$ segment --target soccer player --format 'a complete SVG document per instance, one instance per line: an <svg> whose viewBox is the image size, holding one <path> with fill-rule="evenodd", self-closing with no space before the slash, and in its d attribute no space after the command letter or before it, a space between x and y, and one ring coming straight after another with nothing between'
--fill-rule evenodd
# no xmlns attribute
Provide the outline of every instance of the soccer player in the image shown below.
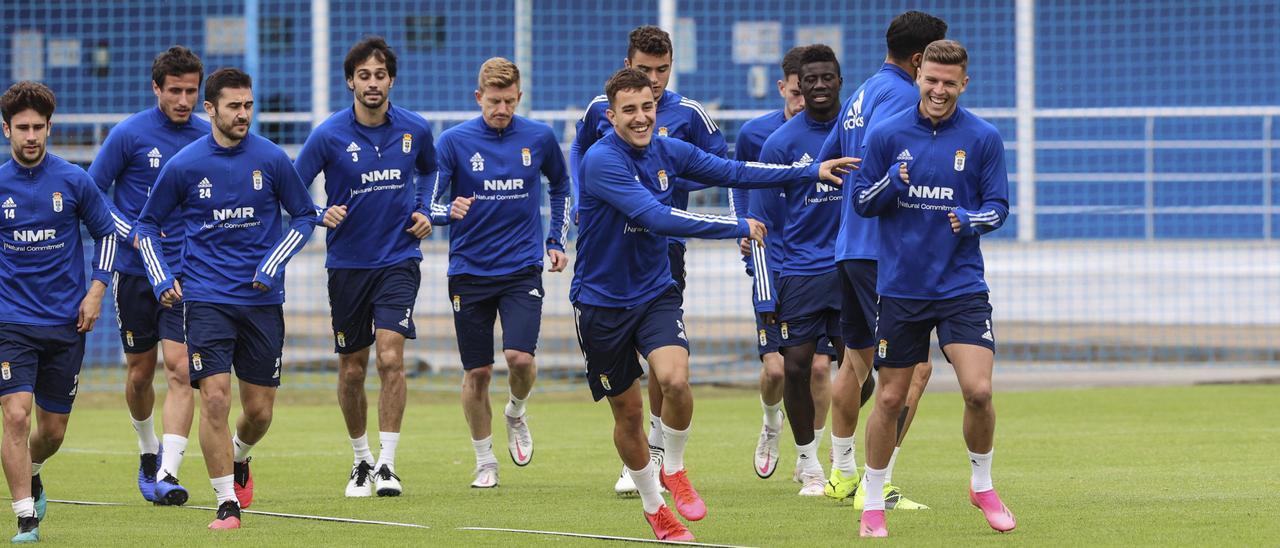
<svg viewBox="0 0 1280 548"><path fill-rule="evenodd" d="M183 303L162 307L153 295L141 256L128 245L118 252L114 277L104 270L95 270L94 280L111 282L128 374L124 395L137 436L140 456L137 484L144 499L163 505L182 505L189 495L178 482L178 473L187 445L193 417L193 396L188 374L187 353L183 323ZM132 115L113 128L87 171L104 194L114 185L113 202L129 223L138 217L162 167L182 148L209 133L211 124L192 115L203 76L203 63L186 47L174 46L156 56L150 74L157 106ZM155 401L153 384L157 363L157 343L163 348L164 372L168 389L162 406L163 443L156 438L152 413ZM183 225L177 217L162 220L164 247L178 250L183 239ZM181 264L168 265L176 277L182 273Z"/></svg>
<svg viewBox="0 0 1280 548"><path fill-rule="evenodd" d="M0 166L0 319L0 406L3 410L3 442L0 452L18 526L14 544L39 541L39 521L44 517L47 501L40 477L41 467L59 448L65 435L85 348L85 333L91 330L99 316L106 283L95 279L86 293L80 224L87 226L97 245L97 266L110 272L118 228L106 199L83 170L45 150L56 102L52 90L39 83L24 81L14 84L0 98L4 136L10 140L12 159ZM30 431L33 400L35 404L36 428Z"/></svg>
<svg viewBox="0 0 1280 548"><path fill-rule="evenodd" d="M461 400L476 458L474 488L490 488L498 486L498 465L492 449L490 387L494 362L493 331L495 316L501 316L504 356L508 370L509 396L504 411L509 456L517 466L525 466L533 459L533 442L527 422L526 406L536 375L534 356L539 335L544 291L541 280L544 248L551 272L562 272L567 265L564 244L569 221L569 176L556 137L548 125L514 114L521 98L519 67L505 58L495 57L484 62L480 68L475 96L482 115L443 132L437 146L439 169L433 201L433 222L450 225L449 292L464 373ZM551 217L549 235L544 239L540 210L543 174L547 177Z"/></svg>
<svg viewBox="0 0 1280 548"><path fill-rule="evenodd" d="M718 127L698 102L666 89L672 75L673 49L669 34L656 26L640 26L630 32L624 67L640 70L650 78L650 87L657 102L656 131L658 136L675 138L689 143L706 152L722 157L727 155L727 145ZM612 132L611 123L606 114L608 103L606 95L594 97L577 126L576 137L570 148L570 170L579 175L582 158L591 145ZM660 464L663 452L660 413L663 407L661 388L649 382L650 418L649 442L652 458ZM682 296L686 285L684 239L671 238L667 251L672 273ZM706 187L675 177L671 181L675 186L672 206L682 209L688 208L688 192ZM615 492L620 494L636 492L624 470L615 484ZM575 174L573 192L574 219L577 213L580 178Z"/></svg>
<svg viewBox="0 0 1280 548"><path fill-rule="evenodd" d="M763 424L754 455L754 471L762 479L770 477L776 469L779 454L778 441L783 419L783 359L778 350L780 336L778 322L765 319L776 314L775 279L771 277L766 283L753 283L753 294L759 355L762 363L760 382L761 403L763 410ZM784 102L784 107L748 121L740 128L735 146L735 159L741 161L758 161L761 147L770 134L785 122L804 109L804 98L799 89L799 54L803 47L795 47L788 51L781 63L784 79L777 81L778 91ZM768 205L754 211L752 217L764 223L768 232L764 251L770 265L779 265L783 257L779 239L781 228L774 220L777 207L782 204L779 189L773 188L749 190L734 188L730 193L732 215L744 215L756 201L766 201ZM824 428L830 384L829 366L835 350L824 336L819 343L820 352L814 359L811 386L815 402L814 431L819 432ZM754 263L748 246L743 254L748 275L754 277ZM793 480L799 481L800 469L797 465Z"/></svg>
<svg viewBox="0 0 1280 548"><path fill-rule="evenodd" d="M417 337L412 314L420 285L421 239L432 233L426 199L429 175L435 171L435 152L430 127L419 114L390 104L389 97L397 75L397 56L381 37L372 36L355 43L344 59L344 76L354 97L352 107L336 112L311 133L294 163L303 182L309 184L323 170L328 204L323 221L328 229L326 263L335 352L339 355L338 400L355 457L344 494L349 497L398 496L403 489L395 470L395 458L406 401L406 382L403 360L405 339ZM381 382L378 406L379 455L375 464L367 435L368 406L364 387L371 346L376 346L376 366Z"/></svg>
<svg viewBox="0 0 1280 548"><path fill-rule="evenodd" d="M248 453L267 433L282 372L284 273L288 260L303 247L324 212L312 204L305 186L284 151L267 139L248 133L254 107L251 76L236 68L222 68L206 79L203 105L212 122L212 133L179 151L162 170L133 231L157 299L167 307L185 300L185 330L188 342L190 383L201 393L200 445L218 502L217 514L209 529L238 529L241 510L252 503L253 485ZM185 235L180 253L183 272L181 281L172 275L160 235L162 222L172 214L183 220ZM241 410L233 438L228 426L232 366L238 378ZM287 232L282 229L282 209L293 218Z"/></svg>
<svg viewBox="0 0 1280 548"><path fill-rule="evenodd" d="M614 441L626 470L639 491L646 518L659 540L692 540L693 536L665 505L659 490L659 480L672 493L678 512L690 522L705 518L707 508L690 481L683 461L692 415L692 396L688 382L688 343L683 323L679 291L665 253L669 236L763 239L765 229L760 222L749 219L693 214L672 206L675 176L723 186L775 186L796 180L834 179L851 165L852 159L831 160L819 166L789 167L727 161L679 140L654 135L656 100L649 90L649 77L636 69L622 69L612 76L605 87L610 106L606 113L615 129L589 149L583 160L577 266L570 292L589 385L596 400L608 397L615 421ZM635 381L642 375L637 355L643 355L664 395L661 425L666 451L660 469L650 458L643 429L643 398Z"/></svg>
<svg viewBox="0 0 1280 548"><path fill-rule="evenodd" d="M887 537L883 485L897 435L897 424L917 364L927 359L930 333L936 328L942 351L954 367L965 402L963 430L972 469L969 494L971 503L981 509L991 527L1004 533L1015 528L1015 518L994 491L991 476L995 420L991 384L995 344L979 237L1000 227L1008 216L1008 185L1003 142L995 127L957 104L968 83L966 49L955 41L939 40L926 47L916 80L920 99L917 107L890 117L868 131L862 168L855 180L855 212L866 217L878 217L880 226L877 288L880 299L875 365L879 373L879 390L866 426L866 499L861 518L861 536Z"/></svg>
<svg viewBox="0 0 1280 548"><path fill-rule="evenodd" d="M876 293L876 263L879 253L878 222L858 216L852 209L851 183L843 188L839 231L836 237L836 260L841 283L841 330L846 349L842 366L837 373L832 392L832 427L833 465L825 493L836 500L854 495L854 509L862 509L867 490L860 488L854 449L854 436L861 406L870 395L871 377L878 297ZM828 136L819 157L862 156L868 129L899 112L912 109L919 103L919 93L913 83L925 46L946 36L946 23L936 17L916 11L907 11L894 18L886 31L887 56L880 70L868 79L845 101L838 124ZM916 367L905 405L899 418L896 445L901 445L932 372L932 367L926 355ZM892 473L899 450L896 446L887 468L883 495L888 509L924 509L928 507L903 497L900 489L892 484ZM855 399L860 384L862 396Z"/></svg>
<svg viewBox="0 0 1280 548"><path fill-rule="evenodd" d="M821 338L826 338L838 349L843 349L838 326L839 315L838 286L834 260L834 242L837 225L828 221L839 216L841 192L839 187L819 181L795 183L784 187L782 209L774 220L776 226L782 226L781 243L786 257L779 265L766 260L755 263L755 278L772 280L772 268L779 268L776 318L779 323L779 347L785 363L784 402L797 449L802 487L799 494L803 496L823 496L825 478L817 453L819 439L811 427L816 420L815 397L811 389L812 365ZM800 88L805 102L805 109L773 132L765 142L759 159L764 163L803 166L812 164L839 113L839 95L842 82L838 60L830 47L819 44L803 47L798 56ZM752 216L766 208L777 197L767 196L751 203Z"/></svg>

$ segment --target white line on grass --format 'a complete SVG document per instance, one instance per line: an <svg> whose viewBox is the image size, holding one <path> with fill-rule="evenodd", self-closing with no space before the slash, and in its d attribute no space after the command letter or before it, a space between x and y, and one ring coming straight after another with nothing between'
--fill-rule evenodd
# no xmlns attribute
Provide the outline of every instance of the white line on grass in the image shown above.
<svg viewBox="0 0 1280 548"><path fill-rule="evenodd" d="M665 544L722 548L746 548L738 545L715 544L694 542L672 541L627 537L580 533L549 531L480 527L461 527L457 530L501 532L561 536L632 542Z"/></svg>
<svg viewBox="0 0 1280 548"><path fill-rule="evenodd" d="M76 505L91 506L128 506L124 503L108 502L86 501L65 500L52 499L48 499L48 502Z"/></svg>
<svg viewBox="0 0 1280 548"><path fill-rule="evenodd" d="M252 510L241 510L242 513L278 517L324 521L346 523L380 525L413 528L430 529L427 525L393 522L334 517L260 511ZM212 511L216 511L217 507L197 506L183 506L183 508Z"/></svg>

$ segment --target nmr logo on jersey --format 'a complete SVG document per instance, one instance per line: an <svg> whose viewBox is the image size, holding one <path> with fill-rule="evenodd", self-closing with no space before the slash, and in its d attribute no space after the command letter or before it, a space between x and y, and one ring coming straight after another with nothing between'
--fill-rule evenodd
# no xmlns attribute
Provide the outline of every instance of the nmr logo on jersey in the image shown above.
<svg viewBox="0 0 1280 548"><path fill-rule="evenodd" d="M501 190L505 191L514 190L523 190L525 181L521 178L510 179L484 180L483 185L485 191L496 191Z"/></svg>
<svg viewBox="0 0 1280 548"><path fill-rule="evenodd" d="M27 229L25 230L15 230L13 233L13 239L18 242L38 242L56 239L56 229L41 229L33 230Z"/></svg>
<svg viewBox="0 0 1280 548"><path fill-rule="evenodd" d="M366 184L374 182L392 180L401 180L401 169L384 169L367 172L361 174L361 183Z"/></svg>
<svg viewBox="0 0 1280 548"><path fill-rule="evenodd" d="M213 216L215 221L219 221L231 219L254 218L255 211L253 207L240 207L238 208L230 208L214 209Z"/></svg>
<svg viewBox="0 0 1280 548"><path fill-rule="evenodd" d="M947 187L934 187L919 185L910 185L908 189L908 193L910 197L950 200L954 199L954 189Z"/></svg>

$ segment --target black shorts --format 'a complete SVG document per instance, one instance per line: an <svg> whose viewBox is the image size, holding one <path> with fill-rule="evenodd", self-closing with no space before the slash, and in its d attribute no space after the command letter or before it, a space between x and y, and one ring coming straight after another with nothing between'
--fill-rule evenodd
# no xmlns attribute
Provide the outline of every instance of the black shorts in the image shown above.
<svg viewBox="0 0 1280 548"><path fill-rule="evenodd" d="M39 326L10 323L0 323L0 396L18 392L33 392L36 404L46 411L63 414L70 413L78 389L78 379L85 351L85 336L77 331L76 324L56 326Z"/></svg>
<svg viewBox="0 0 1280 548"><path fill-rule="evenodd" d="M186 330L188 337L190 384L197 389L201 379L218 374L231 372L234 367L236 377L243 381L260 386L275 387L280 386L282 349L284 340L284 326L282 305L242 305L190 302L186 308Z"/></svg>
<svg viewBox="0 0 1280 548"><path fill-rule="evenodd" d="M810 276L801 275L781 277L778 287L778 313L781 347L797 346L815 342L822 337L833 339L839 338L840 300L838 290L839 281L836 271Z"/></svg>
<svg viewBox="0 0 1280 548"><path fill-rule="evenodd" d="M755 314L758 352L761 358L767 354L780 352L779 344L781 339L780 323L769 324L765 323L759 314ZM816 352L828 356L834 360L837 356L837 352L830 338L823 334L818 339Z"/></svg>
<svg viewBox="0 0 1280 548"><path fill-rule="evenodd" d="M180 302L171 307L166 307L160 304L155 297L149 280L144 276L135 276L117 272L113 276L113 294L122 345L125 353L141 353L149 351L162 339L185 344L185 337L183 321L183 310L186 303Z"/></svg>
<svg viewBox="0 0 1280 548"><path fill-rule="evenodd" d="M877 262L873 260L862 260L856 259L837 262L837 270L840 276L841 296L841 309L840 324L843 342L849 349L862 349L874 346L879 297L876 292L877 274Z"/></svg>
<svg viewBox="0 0 1280 548"><path fill-rule="evenodd" d="M336 353L342 354L354 353L375 343L375 329L384 329L396 332L409 339L417 338L413 314L421 280L418 259L408 259L397 264L377 269L329 269L328 274L328 289Z"/></svg>
<svg viewBox="0 0 1280 548"><path fill-rule="evenodd" d="M930 332L936 327L940 347L955 343L983 346L995 352L995 342L991 319L992 310L986 291L943 300L923 300L881 297L877 335L879 339L876 349L875 366L895 368L909 367L928 359Z"/></svg>
<svg viewBox="0 0 1280 548"><path fill-rule="evenodd" d="M489 276L457 275L449 277L448 284L459 350L463 367L467 370L494 364L494 328L495 316L500 317L503 335L503 349L535 354L539 335L544 293L540 266L531 266L514 273L501 276Z"/></svg>
<svg viewBox="0 0 1280 548"><path fill-rule="evenodd" d="M686 277L687 277L685 261L686 248L684 244L672 241L668 245L668 255L672 276L676 283L682 300L687 282Z"/></svg>
<svg viewBox="0 0 1280 548"><path fill-rule="evenodd" d="M644 372L639 363L639 356L648 356L652 351L665 346L680 346L688 350L688 342L684 327L678 288L672 287L651 300L631 308L600 307L579 303L574 304L578 341L586 362L586 374L593 398L597 401L607 396L616 396L626 391Z"/></svg>

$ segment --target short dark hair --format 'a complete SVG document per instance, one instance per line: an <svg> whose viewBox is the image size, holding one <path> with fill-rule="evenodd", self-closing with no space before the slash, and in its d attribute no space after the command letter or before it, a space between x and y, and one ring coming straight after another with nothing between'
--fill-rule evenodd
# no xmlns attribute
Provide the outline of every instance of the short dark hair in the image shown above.
<svg viewBox="0 0 1280 548"><path fill-rule="evenodd" d="M366 37L352 46L345 58L343 63L345 78L352 79L357 65L372 57L384 63L391 78L395 78L397 74L397 56L382 36L372 35Z"/></svg>
<svg viewBox="0 0 1280 548"><path fill-rule="evenodd" d="M813 63L826 62L830 62L835 65L836 75L840 75L840 66L837 58L832 48L824 44L815 44L803 47L799 55L798 54L800 67ZM797 75L801 72L797 70Z"/></svg>
<svg viewBox="0 0 1280 548"><path fill-rule="evenodd" d="M225 88L245 88L252 89L252 79L248 74L236 68L224 67L210 74L205 83L205 91L204 100L216 105L221 92Z"/></svg>
<svg viewBox="0 0 1280 548"><path fill-rule="evenodd" d="M0 111L6 124L10 122L13 116L28 109L34 110L48 120L52 115L55 109L56 103L54 95L51 89L41 83L27 80L18 82L8 88L0 98Z"/></svg>
<svg viewBox="0 0 1280 548"><path fill-rule="evenodd" d="M155 57L152 67L152 81L159 87L163 87L166 76L180 76L192 73L198 73L197 81L204 79L203 64L200 58L187 48L176 44Z"/></svg>
<svg viewBox="0 0 1280 548"><path fill-rule="evenodd" d="M931 62L946 65L957 65L967 72L967 65L968 57L966 48L958 42L953 40L938 40L928 45L923 54L922 62Z"/></svg>
<svg viewBox="0 0 1280 548"><path fill-rule="evenodd" d="M788 76L793 75L799 76L802 64L800 57L805 48L804 46L797 46L792 48L786 53L781 62L781 67L783 71L784 79Z"/></svg>
<svg viewBox="0 0 1280 548"><path fill-rule="evenodd" d="M647 90L651 90L651 82L648 76L643 72L637 69L629 68L623 68L614 73L607 82L605 86L605 93L608 98L611 109L617 96L620 91L642 89Z"/></svg>
<svg viewBox="0 0 1280 548"><path fill-rule="evenodd" d="M631 59L637 51L660 57L674 52L669 34L657 26L645 25L633 29L629 35L629 43L627 58Z"/></svg>
<svg viewBox="0 0 1280 548"><path fill-rule="evenodd" d="M886 32L886 43L889 55L893 59L903 61L910 59L914 54L922 53L930 43L945 38L948 27L942 19L926 13L912 10L903 13L895 17L890 24Z"/></svg>

